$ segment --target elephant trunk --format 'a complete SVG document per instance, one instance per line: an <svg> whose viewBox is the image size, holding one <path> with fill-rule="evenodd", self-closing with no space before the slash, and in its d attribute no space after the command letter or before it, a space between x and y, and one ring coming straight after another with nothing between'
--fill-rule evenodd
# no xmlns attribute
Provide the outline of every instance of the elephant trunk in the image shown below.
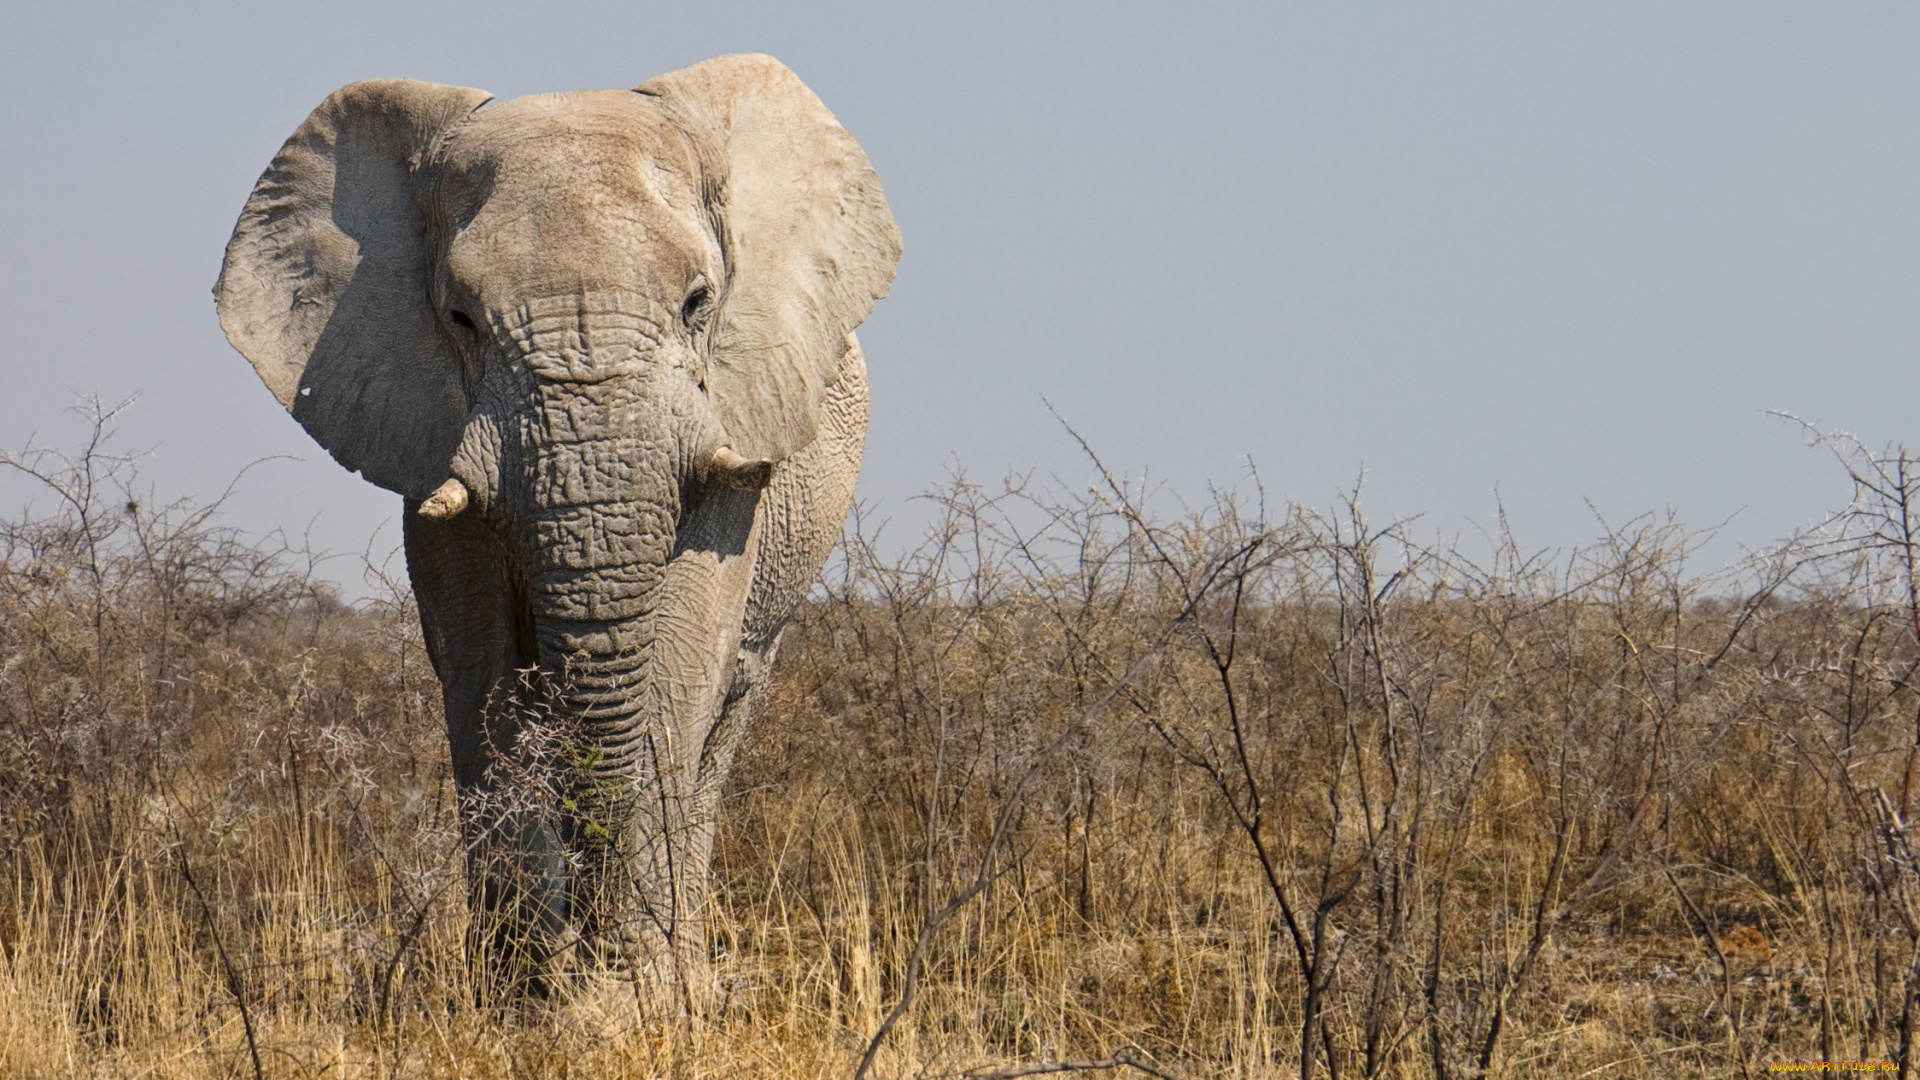
<svg viewBox="0 0 1920 1080"><path fill-rule="evenodd" d="M563 905L569 922L605 963L658 982L683 972L702 943L699 918L710 832L701 757L737 647L738 621L715 622L708 602L716 581L739 578L745 559L735 558L719 576L700 557L682 558L687 541L711 548L715 507L743 536L733 547L744 555L753 502L771 465L718 452L726 445L692 380L671 363L636 364L631 371L596 381L530 377L555 361L529 353L520 378L486 385L453 464L454 484L468 495L454 512L481 513L515 553L528 619L526 649L544 684L532 718L543 726L536 748L559 810L551 818L554 837L567 853Z"/></svg>
<svg viewBox="0 0 1920 1080"><path fill-rule="evenodd" d="M698 433L661 429L672 409L624 386L603 384L544 386L535 409L537 456L516 478L531 489L507 500L530 511L519 527L536 656L559 715L557 757L561 772L560 834L576 865L571 915L582 933L615 967L659 966L687 907L678 894L689 870L675 865L673 839L687 766L677 758L685 710L666 635L674 631L661 617L664 582L677 537L688 454L682 449Z"/></svg>

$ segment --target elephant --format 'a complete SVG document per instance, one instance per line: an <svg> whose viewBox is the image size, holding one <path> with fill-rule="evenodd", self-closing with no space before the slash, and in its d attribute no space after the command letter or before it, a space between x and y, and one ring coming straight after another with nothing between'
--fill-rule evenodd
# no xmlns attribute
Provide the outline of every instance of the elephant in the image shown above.
<svg viewBox="0 0 1920 1080"><path fill-rule="evenodd" d="M344 467L403 497L403 545L427 652L440 683L476 912L489 977L544 994L589 970L663 987L706 958L704 908L719 795L786 625L839 538L861 461L868 411L866 364L854 331L889 288L902 247L890 209L863 149L796 75L770 56L732 54L658 76L632 89L536 94L496 103L482 90L407 80L357 81L331 94L290 136L253 188L229 242L215 292L222 328L284 408Z"/></svg>

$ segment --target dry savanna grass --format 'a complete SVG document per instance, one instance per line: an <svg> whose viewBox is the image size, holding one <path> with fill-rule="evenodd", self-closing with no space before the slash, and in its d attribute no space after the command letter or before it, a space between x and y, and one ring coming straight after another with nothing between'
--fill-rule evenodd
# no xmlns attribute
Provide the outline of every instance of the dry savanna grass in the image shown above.
<svg viewBox="0 0 1920 1080"><path fill-rule="evenodd" d="M1342 503L1333 513L1263 507L1257 491L1160 516L1150 496L1112 479L1083 494L954 480L938 493L944 524L904 548L856 519L823 587L788 633L775 684L735 774L718 851L709 938L718 991L700 1016L490 1000L467 964L466 873L434 682L403 587L351 607L335 601L297 550L220 529L209 508L141 501L105 427L75 455L14 455L47 485L40 507L0 527L0 1075L11 1077L927 1077L1078 1061L1130 1076L1721 1076L1762 1072L1776 1059L1905 1059L1920 1017L1920 882L1913 857L1920 609L1909 458L1832 440L1856 499L1831 526L1715 575L1688 566L1698 539L1671 521L1634 521L1578 551L1535 557L1502 535L1477 559Z"/></svg>

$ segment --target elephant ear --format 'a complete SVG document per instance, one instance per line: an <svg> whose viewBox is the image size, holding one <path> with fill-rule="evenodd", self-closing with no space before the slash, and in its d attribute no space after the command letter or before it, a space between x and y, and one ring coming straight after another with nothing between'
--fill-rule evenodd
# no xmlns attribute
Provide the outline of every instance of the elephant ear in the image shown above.
<svg viewBox="0 0 1920 1080"><path fill-rule="evenodd" d="M848 335L887 291L901 250L900 239L877 178L860 146L798 77L772 57L732 54L653 78L635 90L659 101L689 136L701 161L707 194L726 256L727 272L710 340L709 390L732 446L746 458L784 459L814 439L825 391L837 376Z"/></svg>
<svg viewBox="0 0 1920 1080"><path fill-rule="evenodd" d="M459 357L440 326L429 297L430 276L423 215L414 197L415 176L442 133L490 99L484 91L405 80L353 82L328 97L288 139L253 189L231 238L215 293L223 329L281 403L336 460L378 485L420 500L443 481L467 414Z"/></svg>

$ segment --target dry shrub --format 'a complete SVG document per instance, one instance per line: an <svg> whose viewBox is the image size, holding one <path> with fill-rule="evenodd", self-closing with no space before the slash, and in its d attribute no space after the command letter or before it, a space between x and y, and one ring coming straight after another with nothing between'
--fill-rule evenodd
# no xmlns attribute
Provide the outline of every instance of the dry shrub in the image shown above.
<svg viewBox="0 0 1920 1080"><path fill-rule="evenodd" d="M350 607L334 600L301 551L220 528L212 507L142 501L100 409L93 442L75 454L8 457L40 478L49 499L0 527L0 1068L6 1076L386 1076L927 1075L1069 1060L1185 1076L1722 1075L1763 1070L1773 1057L1902 1058L1913 1037L1920 888L1908 832L1920 731L1920 593L1906 457L1836 441L1858 498L1831 530L1760 553L1738 572L1703 576L1687 565L1699 539L1671 520L1637 520L1568 555L1532 556L1502 532L1482 558L1367 519L1354 498L1325 514L1220 493L1199 509L1174 507L1108 477L1087 493L953 480L937 495L941 524L904 549L857 517L825 584L790 630L758 724L737 765L718 850L711 951L722 988L709 1015L620 1024L589 1011L484 999L467 964L466 874L437 698L404 589Z"/></svg>

